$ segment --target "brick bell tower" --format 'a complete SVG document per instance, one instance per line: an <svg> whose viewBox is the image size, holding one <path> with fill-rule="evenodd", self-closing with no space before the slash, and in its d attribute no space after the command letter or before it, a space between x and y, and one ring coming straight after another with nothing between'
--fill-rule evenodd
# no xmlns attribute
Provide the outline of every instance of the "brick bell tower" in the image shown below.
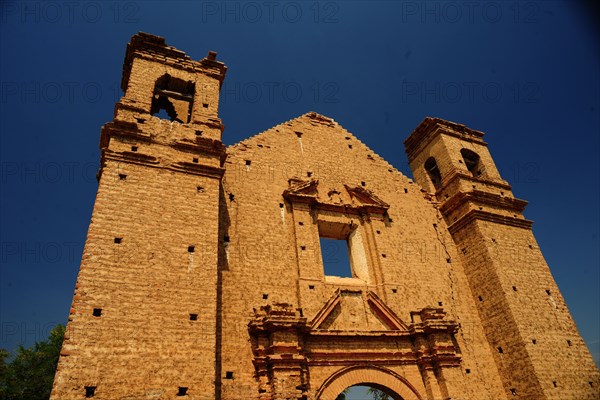
<svg viewBox="0 0 600 400"><path fill-rule="evenodd" d="M522 214L527 202L514 197L509 184L501 178L480 132L461 125L434 118L426 118L404 142L415 181L438 199L439 209L460 252L470 287L486 332L487 339L495 354L495 360L500 371L508 398L545 399L597 399L600 393L600 374L570 314L532 233L532 222L524 218Z"/></svg>
<svg viewBox="0 0 600 400"><path fill-rule="evenodd" d="M102 128L100 147L102 151L98 190L84 251L64 342L51 398L61 400L89 397L106 398L171 398L193 394L198 398L215 398L215 365L217 354L217 262L219 197L225 151L221 138L223 126L218 116L219 91L227 69L212 51L201 61L194 61L184 53L166 44L163 38L143 33L134 35L127 47L121 86L125 94L116 105L114 120Z"/></svg>

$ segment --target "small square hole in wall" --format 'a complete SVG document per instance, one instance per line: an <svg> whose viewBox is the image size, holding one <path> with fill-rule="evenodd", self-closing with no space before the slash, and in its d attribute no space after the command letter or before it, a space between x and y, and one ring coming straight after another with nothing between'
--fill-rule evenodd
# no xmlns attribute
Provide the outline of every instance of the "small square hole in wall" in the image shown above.
<svg viewBox="0 0 600 400"><path fill-rule="evenodd" d="M547 295L551 295L551 291L547 289L548 290L545 290Z"/></svg>
<svg viewBox="0 0 600 400"><path fill-rule="evenodd" d="M119 174L119 180L126 180L127 176L126 174Z"/></svg>
<svg viewBox="0 0 600 400"><path fill-rule="evenodd" d="M376 233L377 234L381 234L381 231L377 230Z"/></svg>
<svg viewBox="0 0 600 400"><path fill-rule="evenodd" d="M208 108L209 104L207 103L203 103L203 107L206 108Z"/></svg>
<svg viewBox="0 0 600 400"><path fill-rule="evenodd" d="M262 297L264 300L268 299L269 295L267 294L263 294Z"/></svg>
<svg viewBox="0 0 600 400"><path fill-rule="evenodd" d="M393 288L392 291L392 293L397 293L397 289L395 288Z"/></svg>
<svg viewBox="0 0 600 400"><path fill-rule="evenodd" d="M86 386L84 387L85 391L85 396L86 398L90 398L95 396L95 392L96 388L95 386Z"/></svg>
<svg viewBox="0 0 600 400"><path fill-rule="evenodd" d="M231 371L227 371L226 374L225 379L234 379L234 373Z"/></svg>
<svg viewBox="0 0 600 400"><path fill-rule="evenodd" d="M179 387L178 390L177 396L186 396L188 388L186 387Z"/></svg>
<svg viewBox="0 0 600 400"><path fill-rule="evenodd" d="M352 149L352 145L350 143L348 146L349 149Z"/></svg>
<svg viewBox="0 0 600 400"><path fill-rule="evenodd" d="M138 151L138 147L136 146L131 146L131 150L132 152L136 152Z"/></svg>
<svg viewBox="0 0 600 400"><path fill-rule="evenodd" d="M478 296L478 299L481 303L483 300L482 296Z"/></svg>
<svg viewBox="0 0 600 400"><path fill-rule="evenodd" d="M194 253L195 251L195 246L191 245L189 246L188 247L188 252L190 253Z"/></svg>
<svg viewBox="0 0 600 400"><path fill-rule="evenodd" d="M349 140L352 138L349 137L345 137L345 140Z"/></svg>
<svg viewBox="0 0 600 400"><path fill-rule="evenodd" d="M250 166L251 164L251 160L245 160L245 165Z"/></svg>
<svg viewBox="0 0 600 400"><path fill-rule="evenodd" d="M284 204L283 203L279 203L279 207L282 208L284 208Z"/></svg>
<svg viewBox="0 0 600 400"><path fill-rule="evenodd" d="M517 287L516 286L512 286L513 291L517 292L515 291L517 291Z"/></svg>
<svg viewBox="0 0 600 400"><path fill-rule="evenodd" d="M386 254L381 254L382 258L386 258L387 257Z"/></svg>
<svg viewBox="0 0 600 400"><path fill-rule="evenodd" d="M553 387L555 387L556 389L557 385L557 382L555 381L551 382L553 383Z"/></svg>
<svg viewBox="0 0 600 400"><path fill-rule="evenodd" d="M588 383L591 388L595 387L594 386L594 383L591 381L588 382Z"/></svg>
<svg viewBox="0 0 600 400"><path fill-rule="evenodd" d="M195 133L195 135L199 137L200 136L202 136L203 132L204 131L198 130L196 130Z"/></svg>
<svg viewBox="0 0 600 400"><path fill-rule="evenodd" d="M198 163L199 161L199 159L197 158L193 158L192 162L193 160L193 163Z"/></svg>
<svg viewBox="0 0 600 400"><path fill-rule="evenodd" d="M532 339L532 344L536 345L537 344L537 340L536 339Z"/></svg>
<svg viewBox="0 0 600 400"><path fill-rule="evenodd" d="M302 251L306 250L306 246L301 246L301 250L304 250Z"/></svg>
<svg viewBox="0 0 600 400"><path fill-rule="evenodd" d="M517 392L515 388L512 388L510 389L512 396L516 396L517 394Z"/></svg>
<svg viewBox="0 0 600 400"><path fill-rule="evenodd" d="M230 201L232 201L232 203L235 199L235 198L234 194L230 193L228 196Z"/></svg>
<svg viewBox="0 0 600 400"><path fill-rule="evenodd" d="M498 347L498 349L497 347L498 353L503 354L503 350L502 347Z"/></svg>
<svg viewBox="0 0 600 400"><path fill-rule="evenodd" d="M443 302L438 302L438 306L442 307L443 306Z"/></svg>
<svg viewBox="0 0 600 400"><path fill-rule="evenodd" d="M198 317L198 314L192 313L190 314L189 315L189 320L192 321L197 321Z"/></svg>
<svg viewBox="0 0 600 400"><path fill-rule="evenodd" d="M307 177L312 177L312 175L313 173L309 171L307 173Z"/></svg>
<svg viewBox="0 0 600 400"><path fill-rule="evenodd" d="M573 345L572 344L571 340L567 340L567 343L569 347Z"/></svg>
<svg viewBox="0 0 600 400"><path fill-rule="evenodd" d="M304 224L301 220L299 223L300 226L303 226Z"/></svg>
<svg viewBox="0 0 600 400"><path fill-rule="evenodd" d="M225 235L223 241L227 243L231 241L230 240L229 236Z"/></svg>
<svg viewBox="0 0 600 400"><path fill-rule="evenodd" d="M145 120L142 118L136 118L137 123L142 124L144 124Z"/></svg>
<svg viewBox="0 0 600 400"><path fill-rule="evenodd" d="M121 244L122 240L123 239L119 237L115 237L114 239L114 243L117 244Z"/></svg>
<svg viewBox="0 0 600 400"><path fill-rule="evenodd" d="M466 374L470 374L471 370L467 368L468 369L465 369Z"/></svg>
<svg viewBox="0 0 600 400"><path fill-rule="evenodd" d="M301 138L303 134L302 132L296 131L295 133L298 138Z"/></svg>
<svg viewBox="0 0 600 400"><path fill-rule="evenodd" d="M408 189L404 188L404 192L405 194L408 193Z"/></svg>
<svg viewBox="0 0 600 400"><path fill-rule="evenodd" d="M94 308L93 311L93 316L98 317L100 317L102 314L102 309L100 308Z"/></svg>
<svg viewBox="0 0 600 400"><path fill-rule="evenodd" d="M310 285L308 286L310 290L314 290L315 288L315 286L314 285Z"/></svg>
<svg viewBox="0 0 600 400"><path fill-rule="evenodd" d="M366 186L366 183L363 181L361 181L361 186Z"/></svg>
<svg viewBox="0 0 600 400"><path fill-rule="evenodd" d="M448 258L446 259L447 263L451 263L451 258Z"/></svg>
<svg viewBox="0 0 600 400"><path fill-rule="evenodd" d="M200 186L197 186L197 192L199 193L203 193L205 191L204 187Z"/></svg>
<svg viewBox="0 0 600 400"><path fill-rule="evenodd" d="M528 248L533 249L533 246L531 244L527 246L530 247Z"/></svg>

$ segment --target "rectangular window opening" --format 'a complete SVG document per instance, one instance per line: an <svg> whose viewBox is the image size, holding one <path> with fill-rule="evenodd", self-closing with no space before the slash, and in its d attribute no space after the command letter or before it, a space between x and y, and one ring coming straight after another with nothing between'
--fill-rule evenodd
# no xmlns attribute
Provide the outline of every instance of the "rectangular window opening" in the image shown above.
<svg viewBox="0 0 600 400"><path fill-rule="evenodd" d="M353 278L353 275L349 255L348 240L340 240L321 237L320 240L321 253L325 276L332 276Z"/></svg>

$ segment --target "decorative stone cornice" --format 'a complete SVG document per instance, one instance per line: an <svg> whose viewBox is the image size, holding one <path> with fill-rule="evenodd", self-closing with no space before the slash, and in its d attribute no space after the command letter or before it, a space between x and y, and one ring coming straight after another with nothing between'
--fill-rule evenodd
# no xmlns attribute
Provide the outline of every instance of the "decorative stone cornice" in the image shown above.
<svg viewBox="0 0 600 400"><path fill-rule="evenodd" d="M211 51L205 58L199 61L194 61L182 51L167 45L163 37L140 32L131 38L130 44L128 43L123 66L123 72L121 84L121 89L125 92L127 88L134 58L144 58L152 60L159 58L163 64L176 68L194 72L201 71L206 74L219 80L220 84L222 84L227 68L222 62L216 61L216 53Z"/></svg>
<svg viewBox="0 0 600 400"><path fill-rule="evenodd" d="M447 228L452 235L454 235L475 220L480 220L526 229L531 229L533 221L525 219L507 216L480 210L471 210Z"/></svg>
<svg viewBox="0 0 600 400"><path fill-rule="evenodd" d="M504 209L511 212L522 213L528 203L527 201L511 197L502 196L500 195L479 190L475 190L468 192L461 192L453 196L441 205L440 210L443 214L448 215L464 204L468 202L490 206L496 208Z"/></svg>
<svg viewBox="0 0 600 400"><path fill-rule="evenodd" d="M485 133L468 128L464 125L448 121L438 118L426 117L408 137L404 142L405 148L410 163L421 150L427 146L436 136L443 134L459 138L462 140L477 143L484 146L488 144L482 140Z"/></svg>

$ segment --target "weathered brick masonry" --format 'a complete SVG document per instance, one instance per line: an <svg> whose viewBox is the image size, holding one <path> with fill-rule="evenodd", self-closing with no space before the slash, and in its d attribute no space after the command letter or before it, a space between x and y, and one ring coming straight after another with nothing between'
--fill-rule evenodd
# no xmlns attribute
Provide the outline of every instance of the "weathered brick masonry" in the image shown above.
<svg viewBox="0 0 600 400"><path fill-rule="evenodd" d="M97 399L306 399L333 400L345 387L363 383L383 389L395 399L599 399L600 374L580 336L522 212L527 202L515 198L496 168L480 132L440 119L426 118L404 142L415 179L410 180L331 119L315 113L305 114L227 148L221 142L223 126L218 116L219 91L227 69L212 53L196 62L155 35L136 34L127 47L122 84L124 96L116 105L114 120L101 129L102 156L98 190L51 399ZM325 276L319 238L347 241L353 277Z"/></svg>

